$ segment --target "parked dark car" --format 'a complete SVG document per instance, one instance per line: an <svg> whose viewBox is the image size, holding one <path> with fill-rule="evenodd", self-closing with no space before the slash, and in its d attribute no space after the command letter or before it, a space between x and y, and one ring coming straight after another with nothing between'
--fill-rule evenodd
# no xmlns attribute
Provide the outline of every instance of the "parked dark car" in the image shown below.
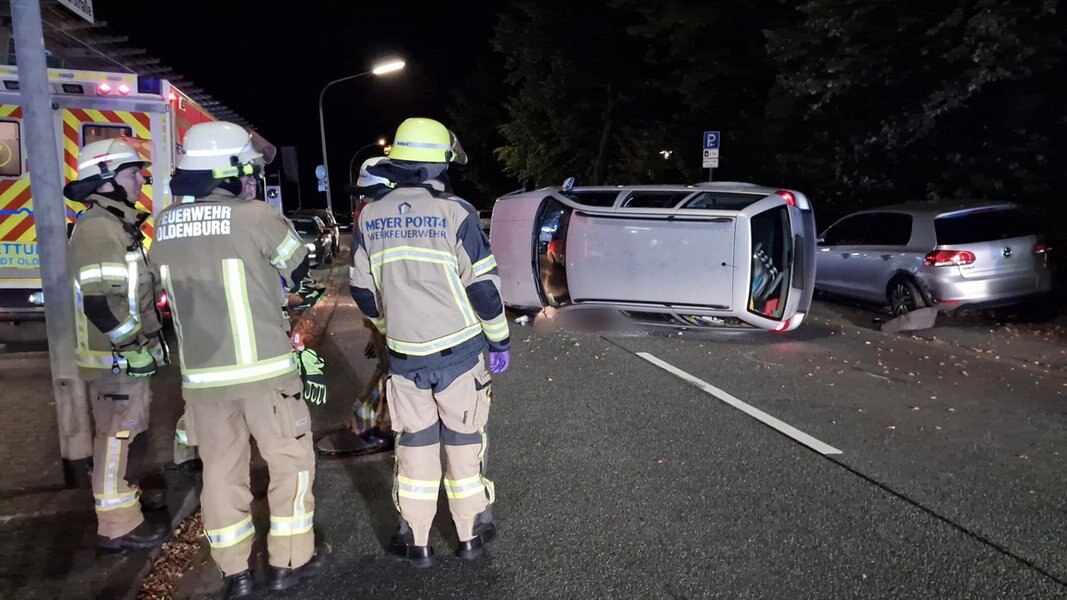
<svg viewBox="0 0 1067 600"><path fill-rule="evenodd" d="M324 263L331 263L333 259L333 235L318 216L306 216L294 215L291 219L295 229L308 249L310 262L314 266L319 266Z"/></svg>
<svg viewBox="0 0 1067 600"><path fill-rule="evenodd" d="M324 209L313 209L303 208L296 211L293 216L307 216L318 217L328 229L331 234L332 245L330 254L335 255L340 252L340 227L337 220L331 211Z"/></svg>
<svg viewBox="0 0 1067 600"><path fill-rule="evenodd" d="M351 212L339 211L335 211L333 214L340 230L341 231L351 231L353 222Z"/></svg>

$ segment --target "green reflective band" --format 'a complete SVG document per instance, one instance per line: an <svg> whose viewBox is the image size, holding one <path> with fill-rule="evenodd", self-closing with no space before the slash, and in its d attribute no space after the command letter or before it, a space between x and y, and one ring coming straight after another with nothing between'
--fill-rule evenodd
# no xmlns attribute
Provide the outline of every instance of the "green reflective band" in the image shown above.
<svg viewBox="0 0 1067 600"><path fill-rule="evenodd" d="M482 477L479 475L457 480L453 480L445 479L444 481L448 498L453 499L461 499L473 496L485 491L485 486Z"/></svg>
<svg viewBox="0 0 1067 600"><path fill-rule="evenodd" d="M257 362L255 335L247 289L244 262L239 259L224 259L222 262L223 280L237 365L250 365Z"/></svg>
<svg viewBox="0 0 1067 600"><path fill-rule="evenodd" d="M231 177L237 177L249 175L254 175L256 172L256 167L251 164L242 164L244 165L220 168L216 168L212 170L212 175L214 179L225 179Z"/></svg>
<svg viewBox="0 0 1067 600"><path fill-rule="evenodd" d="M137 491L114 494L94 494L94 502L96 512L106 512L129 507L136 505L138 501L138 495Z"/></svg>
<svg viewBox="0 0 1067 600"><path fill-rule="evenodd" d="M369 420L375 419L377 413L374 406L369 403L363 403L361 402L356 404L354 412L360 419Z"/></svg>
<svg viewBox="0 0 1067 600"><path fill-rule="evenodd" d="M482 325L483 332L485 333L486 337L493 341L501 341L509 336L509 328L506 320L500 317L498 322L495 318L493 322L483 322Z"/></svg>
<svg viewBox="0 0 1067 600"><path fill-rule="evenodd" d="M115 263L102 263L98 265L87 266L80 269L78 275L78 282L84 285L88 283L103 281L124 282L128 280L128 270L126 265Z"/></svg>
<svg viewBox="0 0 1067 600"><path fill-rule="evenodd" d="M380 332L384 332L386 328L386 322L384 318L375 318L367 317L371 322Z"/></svg>
<svg viewBox="0 0 1067 600"><path fill-rule="evenodd" d="M312 530L313 526L313 517L314 513L311 512L304 515L289 517L279 517L272 515L270 518L270 526L269 535L274 536L289 536L302 534Z"/></svg>
<svg viewBox="0 0 1067 600"><path fill-rule="evenodd" d="M419 480L408 478L404 476L397 475L396 480L397 495L402 498L421 500L428 500L436 502L439 495L440 481L432 480Z"/></svg>
<svg viewBox="0 0 1067 600"><path fill-rule="evenodd" d="M212 548L225 548L233 546L247 538L254 533L254 524L250 515L236 524L224 528L211 530L205 530L205 534Z"/></svg>
<svg viewBox="0 0 1067 600"><path fill-rule="evenodd" d="M188 441L188 437L186 431L181 429L175 429L175 438L178 443L185 446L189 445Z"/></svg>
<svg viewBox="0 0 1067 600"><path fill-rule="evenodd" d="M114 357L111 352L95 351L80 348L76 350L76 359L78 366L87 368L102 369L111 369L114 363ZM124 370L127 364L125 358L118 357L118 366Z"/></svg>
<svg viewBox="0 0 1067 600"><path fill-rule="evenodd" d="M476 276L482 276L498 266L493 255L490 255L480 260L472 265L472 270Z"/></svg>
<svg viewBox="0 0 1067 600"><path fill-rule="evenodd" d="M130 334L134 333L140 329L140 325L137 319L132 314L126 321L114 329L106 333L106 335L113 344L117 344L130 336Z"/></svg>
<svg viewBox="0 0 1067 600"><path fill-rule="evenodd" d="M387 337L386 342L388 347L403 354L419 356L424 356L450 348L470 339L482 334L482 328L480 324L476 324L467 327L453 334L425 342L418 343L402 341Z"/></svg>
<svg viewBox="0 0 1067 600"><path fill-rule="evenodd" d="M272 265L279 269L283 269L296 251L302 244L300 240L295 238L292 232L287 232L286 237L276 250L274 256L271 260Z"/></svg>
<svg viewBox="0 0 1067 600"><path fill-rule="evenodd" d="M263 380L289 373L297 370L298 366L295 354L289 353L284 356L266 360L250 365L237 365L199 369L186 369L183 373L183 386L192 389L226 386Z"/></svg>
<svg viewBox="0 0 1067 600"><path fill-rule="evenodd" d="M426 142L402 141L397 141L393 144L400 146L414 148L445 150L452 150L453 146L451 143L447 144L432 143Z"/></svg>
<svg viewBox="0 0 1067 600"><path fill-rule="evenodd" d="M448 252L409 246L402 246L378 252L369 257L373 277L376 281L380 281L380 270L386 264L393 262L407 260L447 265L458 270L458 263L454 255Z"/></svg>
<svg viewBox="0 0 1067 600"><path fill-rule="evenodd" d="M464 318L464 324L468 326L472 325L478 322L462 284L455 269L445 266L443 268L445 272L445 276L454 299Z"/></svg>

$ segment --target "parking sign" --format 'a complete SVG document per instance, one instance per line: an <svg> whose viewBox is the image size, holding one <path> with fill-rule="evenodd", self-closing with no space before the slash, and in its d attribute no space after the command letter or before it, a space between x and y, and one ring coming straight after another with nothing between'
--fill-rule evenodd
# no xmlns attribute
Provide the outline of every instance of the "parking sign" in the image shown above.
<svg viewBox="0 0 1067 600"><path fill-rule="evenodd" d="M720 131L706 131L703 135L703 148L706 150L719 149L720 145Z"/></svg>

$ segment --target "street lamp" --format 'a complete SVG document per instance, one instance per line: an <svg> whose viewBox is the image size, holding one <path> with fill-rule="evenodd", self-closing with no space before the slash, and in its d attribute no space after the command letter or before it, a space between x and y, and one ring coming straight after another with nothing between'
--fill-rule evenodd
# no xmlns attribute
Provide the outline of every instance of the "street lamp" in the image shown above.
<svg viewBox="0 0 1067 600"><path fill-rule="evenodd" d="M370 75L378 76L398 71L404 68L405 64L403 60L394 59L380 63L368 71L336 79L327 83L320 92L319 101L319 119L323 164L325 171L327 209L332 211L332 205L331 188L329 184L329 172L323 113L323 100L326 90L334 84Z"/></svg>
<svg viewBox="0 0 1067 600"><path fill-rule="evenodd" d="M384 149L388 141L383 137L378 139L376 142L365 145L356 151L351 158L348 171L349 177L349 182L354 181L353 173L354 163L358 155L363 151L376 145Z"/></svg>

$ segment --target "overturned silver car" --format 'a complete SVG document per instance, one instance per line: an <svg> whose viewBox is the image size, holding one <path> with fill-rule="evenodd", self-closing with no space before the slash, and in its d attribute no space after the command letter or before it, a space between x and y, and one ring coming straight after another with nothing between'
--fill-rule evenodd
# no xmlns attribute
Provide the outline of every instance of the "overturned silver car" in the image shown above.
<svg viewBox="0 0 1067 600"><path fill-rule="evenodd" d="M491 244L499 266L504 304L514 309L532 311L554 306L559 312L593 309L608 310L640 324L681 328L722 328L788 331L799 327L810 308L815 277L815 222L811 204L802 193L744 183L725 182L690 185L654 185L607 187L550 187L498 197L492 213Z"/></svg>

